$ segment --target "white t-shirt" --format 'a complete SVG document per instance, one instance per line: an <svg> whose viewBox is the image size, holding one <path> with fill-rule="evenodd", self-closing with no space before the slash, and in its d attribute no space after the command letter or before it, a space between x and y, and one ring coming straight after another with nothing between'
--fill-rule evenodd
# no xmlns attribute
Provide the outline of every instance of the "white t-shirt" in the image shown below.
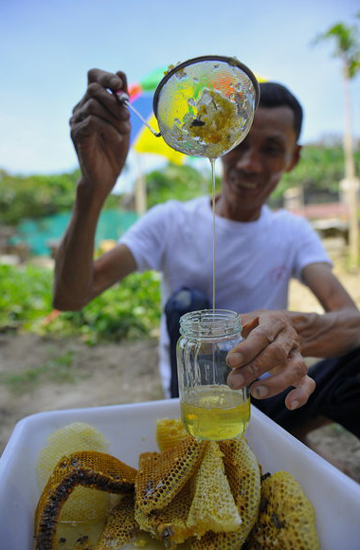
<svg viewBox="0 0 360 550"><path fill-rule="evenodd" d="M326 262L331 263L320 239L307 220L283 210L272 212L267 206L263 206L260 218L253 222L237 222L215 215L215 292L216 308L230 309L241 314L260 308L274 310L287 308L289 280L293 277L301 279L301 271L306 265L316 262ZM213 243L213 219L209 197L201 197L184 203L173 200L153 207L123 235L120 241L128 246L134 257L139 271L156 270L162 274L162 305L164 306L171 294L183 286L203 291L212 303ZM160 371L164 388L167 394L170 381L169 342L165 319L163 314L160 329Z"/></svg>

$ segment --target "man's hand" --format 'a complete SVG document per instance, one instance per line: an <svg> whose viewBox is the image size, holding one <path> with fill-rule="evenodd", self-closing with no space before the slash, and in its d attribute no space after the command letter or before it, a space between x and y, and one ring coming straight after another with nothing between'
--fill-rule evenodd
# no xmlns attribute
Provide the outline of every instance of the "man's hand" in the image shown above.
<svg viewBox="0 0 360 550"><path fill-rule="evenodd" d="M119 101L114 92L120 90L127 92L126 76L121 71L114 74L97 69L93 69L88 72L88 85L86 93L82 99L75 107L70 121L71 135L79 160L82 173L80 184L86 184L86 189L91 195L95 194L103 202L115 184L126 159L129 147L130 130L129 113L128 109Z"/></svg>
<svg viewBox="0 0 360 550"><path fill-rule="evenodd" d="M280 393L291 386L296 387L288 393L285 402L286 407L292 410L304 405L315 388L315 383L307 374L307 366L301 354L299 337L285 313L277 311L258 310L248 314L240 315L244 324L242 333L245 339L230 351L227 357L227 364L234 369L228 376L228 384L236 390L251 384L251 394L258 399L270 397ZM269 376L255 382L258 378L269 371Z"/></svg>

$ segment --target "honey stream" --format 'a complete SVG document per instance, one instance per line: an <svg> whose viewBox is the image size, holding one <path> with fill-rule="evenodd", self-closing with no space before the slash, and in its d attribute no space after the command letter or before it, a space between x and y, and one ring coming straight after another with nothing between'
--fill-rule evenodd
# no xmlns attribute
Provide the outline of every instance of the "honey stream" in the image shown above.
<svg viewBox="0 0 360 550"><path fill-rule="evenodd" d="M209 158L211 167L211 171L212 193L212 238L213 236L212 243L212 294L213 312L216 308L215 303L215 166L216 158Z"/></svg>

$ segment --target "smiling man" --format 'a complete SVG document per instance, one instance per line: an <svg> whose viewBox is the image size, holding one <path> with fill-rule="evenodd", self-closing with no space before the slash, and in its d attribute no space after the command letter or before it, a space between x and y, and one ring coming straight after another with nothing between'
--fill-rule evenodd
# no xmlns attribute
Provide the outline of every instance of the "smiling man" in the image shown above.
<svg viewBox="0 0 360 550"><path fill-rule="evenodd" d="M227 381L235 390L250 384L253 402L267 414L293 433L303 429L322 415L339 422L359 437L360 388L359 377L360 315L353 301L331 271L331 263L319 238L308 222L285 211L273 212L264 204L285 173L293 169L299 161L301 148L298 142L302 121L302 109L296 98L283 86L273 83L261 84L261 97L252 128L244 141L223 158L223 186L215 200L216 226L216 307L234 310L241 314L246 339L228 354L228 363L233 369ZM89 72L87 92L75 108L70 122L73 140L79 159L82 174L78 186L73 214L56 258L54 304L57 309L79 310L93 298L134 271L157 270L162 273L162 301L164 308L161 324L160 349L160 369L166 395L177 396L175 349L181 315L187 311L211 307L212 285L212 206L210 197L201 197L185 203L170 201L153 208L123 236L116 247L94 261L94 236L101 209L125 163L129 145L129 112L110 91L127 90L125 74L112 74L95 69ZM288 287L291 277L296 277L309 287L324 308L323 315L287 311ZM305 356L333 358L321 363L308 376Z"/></svg>
<svg viewBox="0 0 360 550"><path fill-rule="evenodd" d="M268 83L260 85L262 93L260 106L256 113L250 133L243 142L222 158L223 168L223 185L221 194L216 202L216 214L226 218L245 222L254 221L260 218L262 207L271 193L275 189L281 178L283 173L291 171L299 161L301 147L297 143L298 135L294 125L295 113L286 104L267 108L262 106L266 99L270 97L276 91L281 97L281 91L288 98L287 92L279 86ZM300 116L300 112L296 111L297 116Z"/></svg>

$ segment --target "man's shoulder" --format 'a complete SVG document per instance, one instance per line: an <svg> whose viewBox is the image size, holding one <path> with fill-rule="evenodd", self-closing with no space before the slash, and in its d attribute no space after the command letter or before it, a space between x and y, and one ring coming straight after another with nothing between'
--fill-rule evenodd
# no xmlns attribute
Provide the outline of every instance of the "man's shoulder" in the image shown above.
<svg viewBox="0 0 360 550"><path fill-rule="evenodd" d="M305 217L297 215L285 209L271 210L266 206L267 211L264 217L264 225L268 231L275 235L281 236L282 239L290 240L300 238L302 239L307 238L316 238L316 232L309 221Z"/></svg>
<svg viewBox="0 0 360 550"><path fill-rule="evenodd" d="M285 209L281 209L273 210L266 206L266 211L267 211L266 215L267 219L271 221L275 224L281 225L285 225L297 227L302 226L310 226L309 222L305 217L297 215Z"/></svg>

